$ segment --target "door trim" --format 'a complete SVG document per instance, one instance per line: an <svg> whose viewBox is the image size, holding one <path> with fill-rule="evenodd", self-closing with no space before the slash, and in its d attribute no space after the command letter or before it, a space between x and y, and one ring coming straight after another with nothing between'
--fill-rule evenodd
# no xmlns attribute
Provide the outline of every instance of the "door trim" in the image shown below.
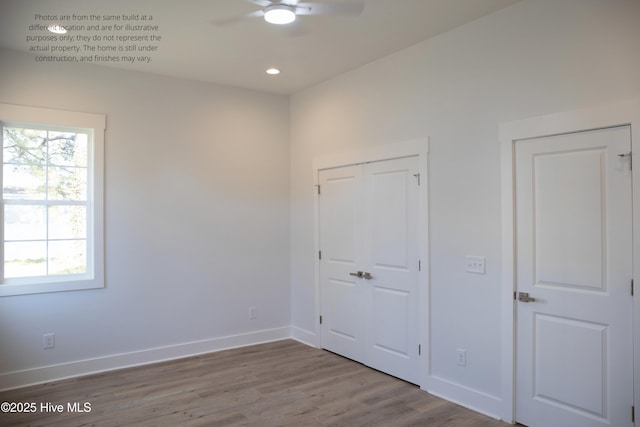
<svg viewBox="0 0 640 427"><path fill-rule="evenodd" d="M631 126L631 140L632 152L636 154L632 159L632 166L636 173L632 174L632 197L633 215L632 219L633 237L633 280L640 284L640 172L640 99L633 99L599 106L536 117L499 124L499 138L501 145L502 237L502 271L501 310L503 321L501 326L502 344L501 354L502 362L502 388L503 403L500 417L506 421L515 422L516 391L515 386L515 360L516 356L515 339L515 306L513 296L516 284L515 231L515 164L514 155L516 142L520 140L625 125ZM640 409L640 340L635 339L633 344L634 352L634 405ZM633 323L634 331L640 331L640 296L636 295L633 302Z"/></svg>
<svg viewBox="0 0 640 427"><path fill-rule="evenodd" d="M418 294L419 299L418 310L418 318L420 323L418 332L421 348L421 358L419 378L419 385L423 391L427 389L429 358L429 315L428 311L429 303L429 266L428 237L428 161L429 139L427 137L418 139L355 150L328 156L317 157L313 159L313 167L314 185L318 186L319 171L334 168L414 156L419 157L419 171L420 175L418 224L419 234L419 255L421 262L421 269L419 273ZM316 346L321 347L321 335L319 319L320 313L320 265L318 254L320 250L319 215L319 197L316 190L314 198L314 243L315 317L315 326Z"/></svg>

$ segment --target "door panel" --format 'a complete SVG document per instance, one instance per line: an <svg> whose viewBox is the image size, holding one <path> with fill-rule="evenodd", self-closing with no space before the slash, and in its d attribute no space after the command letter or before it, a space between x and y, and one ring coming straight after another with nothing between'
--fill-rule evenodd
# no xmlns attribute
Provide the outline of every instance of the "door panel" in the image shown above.
<svg viewBox="0 0 640 427"><path fill-rule="evenodd" d="M408 271L408 234L409 221L407 209L414 206L408 206L408 174L410 170L397 164L400 161L395 161L392 168L387 162L367 165L365 175L369 181L366 194L366 211L370 217L369 230L371 241L371 263L375 268Z"/></svg>
<svg viewBox="0 0 640 427"><path fill-rule="evenodd" d="M517 302L517 378L516 419L529 427L542 426L581 426L630 425L630 409L633 404L632 363L632 298L629 291L632 274L631 207L631 172L627 163L617 155L630 152L630 127L611 128L516 142L517 274L517 289L536 299L532 302Z"/></svg>
<svg viewBox="0 0 640 427"><path fill-rule="evenodd" d="M327 318L333 320L328 328L328 332L333 335L337 335L341 339L345 339L351 342L357 341L359 334L356 328L357 324L354 320L353 308L357 303L357 297L355 283L330 279L325 290L327 298L331 303L328 308L328 314Z"/></svg>
<svg viewBox="0 0 640 427"><path fill-rule="evenodd" d="M539 154L534 157L535 168L534 172L535 232L534 236L536 277L533 282L558 287L603 290L604 282L603 278L604 256L603 240L606 230L604 222L605 202L606 195L604 169L605 150L600 148L593 150L573 150L561 153Z"/></svg>
<svg viewBox="0 0 640 427"><path fill-rule="evenodd" d="M534 393L536 399L551 405L556 405L568 411L580 413L586 416L594 415L601 417L606 417L605 408L606 372L604 368L607 357L607 326L594 323L541 314L535 314L534 318L535 326L535 366ZM560 373L573 381L558 381L554 374ZM582 351L589 348L588 352Z"/></svg>

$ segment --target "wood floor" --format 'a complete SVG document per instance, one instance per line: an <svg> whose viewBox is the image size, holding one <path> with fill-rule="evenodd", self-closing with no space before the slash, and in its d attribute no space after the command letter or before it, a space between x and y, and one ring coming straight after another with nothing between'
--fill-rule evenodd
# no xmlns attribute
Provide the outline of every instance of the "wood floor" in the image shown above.
<svg viewBox="0 0 640 427"><path fill-rule="evenodd" d="M37 413L23 414L0 413L0 426L129 426L138 425L161 426L350 426L400 426L503 427L508 425L430 395L417 387L326 351L312 348L292 340L276 342L218 352L200 356L56 382L0 393L0 402L32 402L37 404ZM41 404L63 405L64 413L49 413L41 411ZM70 413L67 405L77 403L81 409L86 401L90 406L90 412Z"/></svg>

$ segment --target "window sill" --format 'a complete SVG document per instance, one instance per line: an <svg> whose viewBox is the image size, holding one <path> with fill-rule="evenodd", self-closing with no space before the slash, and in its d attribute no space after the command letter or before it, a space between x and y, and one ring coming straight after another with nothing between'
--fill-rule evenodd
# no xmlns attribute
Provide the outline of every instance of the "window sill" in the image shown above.
<svg viewBox="0 0 640 427"><path fill-rule="evenodd" d="M55 282L43 283L21 284L4 284L0 285L0 297L46 293L93 289L104 288L104 282L99 280L79 280Z"/></svg>

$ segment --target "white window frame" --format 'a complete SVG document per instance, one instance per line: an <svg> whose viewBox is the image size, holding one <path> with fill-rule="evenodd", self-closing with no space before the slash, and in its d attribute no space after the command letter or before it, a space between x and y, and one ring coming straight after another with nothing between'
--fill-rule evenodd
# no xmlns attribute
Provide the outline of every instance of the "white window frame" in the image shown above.
<svg viewBox="0 0 640 427"><path fill-rule="evenodd" d="M88 242L87 265L87 273L77 275L43 276L41 281L14 279L4 279L4 274L0 279L0 297L8 296L101 288L104 286L104 135L106 120L105 115L74 112L7 104L0 104L0 123L10 126L45 128L51 130L64 129L87 133L89 142L88 153L87 238ZM1 242L4 241L4 200L0 197L0 216L3 225L0 227L0 252L2 256L0 271L4 268L4 246ZM0 173L0 185L2 179Z"/></svg>

